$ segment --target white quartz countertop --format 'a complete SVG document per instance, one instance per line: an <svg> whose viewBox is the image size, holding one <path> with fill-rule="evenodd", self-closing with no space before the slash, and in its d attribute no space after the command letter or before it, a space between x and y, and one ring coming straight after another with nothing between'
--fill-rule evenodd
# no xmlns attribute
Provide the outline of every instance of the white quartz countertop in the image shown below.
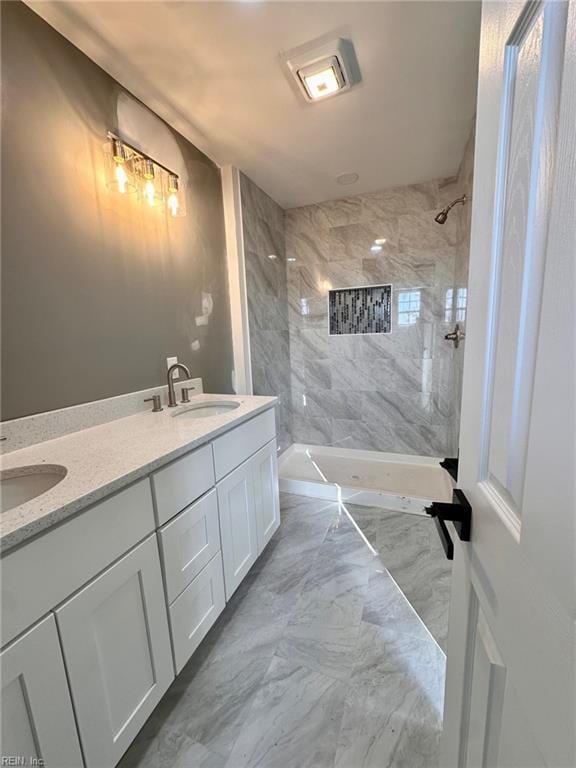
<svg viewBox="0 0 576 768"><path fill-rule="evenodd" d="M192 397L190 403L156 413L148 411L109 422L27 447L1 456L0 466L4 470L33 465L63 465L68 473L61 482L38 497L2 513L0 517L0 551L5 552L55 525L127 485L273 406L278 401L276 397L219 395L202 394ZM221 414L195 419L173 418L173 414L204 402L239 402L239 408Z"/></svg>

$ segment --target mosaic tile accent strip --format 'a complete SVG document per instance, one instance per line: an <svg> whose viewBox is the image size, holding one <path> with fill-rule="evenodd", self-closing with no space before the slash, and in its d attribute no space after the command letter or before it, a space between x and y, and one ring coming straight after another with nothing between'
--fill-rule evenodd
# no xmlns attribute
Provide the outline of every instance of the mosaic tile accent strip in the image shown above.
<svg viewBox="0 0 576 768"><path fill-rule="evenodd" d="M340 289L329 291L329 335L370 334L391 333L391 285L380 285L367 287Z"/></svg>

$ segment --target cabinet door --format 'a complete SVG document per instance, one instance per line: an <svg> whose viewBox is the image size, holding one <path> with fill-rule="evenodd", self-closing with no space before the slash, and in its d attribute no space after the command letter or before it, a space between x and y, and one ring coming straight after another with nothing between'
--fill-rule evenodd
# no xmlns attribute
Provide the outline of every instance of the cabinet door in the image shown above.
<svg viewBox="0 0 576 768"><path fill-rule="evenodd" d="M156 705L174 677L166 613L156 537L152 535L84 588L57 610L57 618L87 768L100 768L116 764Z"/></svg>
<svg viewBox="0 0 576 768"><path fill-rule="evenodd" d="M30 765L34 759L43 761L44 768L80 768L83 763L54 616L50 615L9 646L0 654L2 683L1 710L2 759L15 758L24 758L25 762L13 762L12 765Z"/></svg>
<svg viewBox="0 0 576 768"><path fill-rule="evenodd" d="M240 466L217 485L221 539L226 593L228 601L257 558L258 552L252 464L250 460Z"/></svg>
<svg viewBox="0 0 576 768"><path fill-rule="evenodd" d="M280 512L278 482L277 449L276 441L274 439L256 453L251 460L253 467L258 543L259 553L262 551L280 524Z"/></svg>

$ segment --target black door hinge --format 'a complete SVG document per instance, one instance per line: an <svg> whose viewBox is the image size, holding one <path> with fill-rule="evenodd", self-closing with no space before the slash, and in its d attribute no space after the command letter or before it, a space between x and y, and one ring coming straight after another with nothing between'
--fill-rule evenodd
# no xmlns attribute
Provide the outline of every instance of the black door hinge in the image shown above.
<svg viewBox="0 0 576 768"><path fill-rule="evenodd" d="M458 478L458 468L459 462L458 458L446 458L439 462L441 467L445 469L451 476L456 482Z"/></svg>
<svg viewBox="0 0 576 768"><path fill-rule="evenodd" d="M472 512L471 507L464 493L459 489L453 489L453 502L434 502L429 506L424 508L427 514L433 517L447 558L453 560L453 543L445 523L447 521L452 522L459 536L462 541L470 541Z"/></svg>

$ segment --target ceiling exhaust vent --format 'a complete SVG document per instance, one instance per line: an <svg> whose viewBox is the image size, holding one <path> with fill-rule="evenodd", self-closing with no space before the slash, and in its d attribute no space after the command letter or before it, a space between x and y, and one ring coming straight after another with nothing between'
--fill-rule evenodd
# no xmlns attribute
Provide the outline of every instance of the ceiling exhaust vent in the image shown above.
<svg viewBox="0 0 576 768"><path fill-rule="evenodd" d="M284 60L288 70L298 87L299 92L303 95L307 102L316 102L342 93L348 90L360 80L359 72L353 47L351 42L341 38L332 41L304 46L286 54Z"/></svg>

